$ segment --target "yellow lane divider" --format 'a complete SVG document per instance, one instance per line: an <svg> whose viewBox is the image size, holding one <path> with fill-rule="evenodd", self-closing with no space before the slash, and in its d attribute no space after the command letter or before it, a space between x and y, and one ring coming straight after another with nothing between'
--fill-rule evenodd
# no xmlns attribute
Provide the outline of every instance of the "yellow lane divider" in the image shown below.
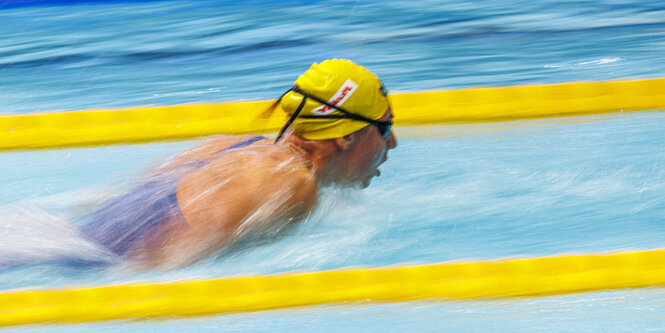
<svg viewBox="0 0 665 333"><path fill-rule="evenodd" d="M437 300L549 295L607 289L630 288L665 285L665 249L623 253L572 255L508 260L433 264L416 266L342 270L263 276L225 278L184 282L118 285L80 288L9 292L0 293L0 326L17 325L31 323L69 323L121 319L193 316L255 311L321 304L376 301L389 302L429 299Z"/></svg>
<svg viewBox="0 0 665 333"><path fill-rule="evenodd" d="M260 115L273 101L245 102L136 108L124 110L96 110L0 116L0 150L48 148L142 142L182 139L218 134L275 133L285 121L284 115L278 110L269 118L257 121ZM392 94L391 99L398 126L464 123L582 115L616 112L665 109L665 78L619 81L570 83L525 86L477 88L455 90Z"/></svg>

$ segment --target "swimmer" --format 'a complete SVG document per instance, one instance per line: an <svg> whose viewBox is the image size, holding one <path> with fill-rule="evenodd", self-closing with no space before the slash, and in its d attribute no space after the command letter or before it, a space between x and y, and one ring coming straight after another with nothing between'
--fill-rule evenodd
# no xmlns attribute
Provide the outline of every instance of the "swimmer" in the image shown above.
<svg viewBox="0 0 665 333"><path fill-rule="evenodd" d="M387 151L396 147L397 143L391 128L393 116L386 91L378 78L365 68L347 60L333 59L312 65L274 105L287 113L290 117L274 141L261 136L249 135L239 137L223 136L210 139L198 147L185 152L150 174L141 185L124 195L110 200L98 210L86 216L87 223L80 228L84 236L120 256L132 259L149 266L174 267L188 264L217 250L226 248L251 234L285 226L305 217L316 207L320 188L332 185L347 187L367 187L373 177L380 175L378 167L387 160Z"/></svg>

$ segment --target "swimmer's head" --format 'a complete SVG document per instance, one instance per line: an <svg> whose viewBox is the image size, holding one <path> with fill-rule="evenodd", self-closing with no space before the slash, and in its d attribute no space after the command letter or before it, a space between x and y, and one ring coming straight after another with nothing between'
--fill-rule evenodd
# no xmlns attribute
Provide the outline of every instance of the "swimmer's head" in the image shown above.
<svg viewBox="0 0 665 333"><path fill-rule="evenodd" d="M279 105L290 117L277 138L276 143L289 127L297 136L313 144L330 147L329 163L322 170L321 183L334 183L340 185L360 185L365 188L374 177L380 174L378 167L387 160L387 151L396 147L397 142L391 129L393 116L386 91L378 77L365 68L348 60L332 59L314 65L296 80L295 85L280 98Z"/></svg>
<svg viewBox="0 0 665 333"><path fill-rule="evenodd" d="M291 118L283 130L290 126L295 133L307 140L322 140L338 138L360 130L374 124L384 138L389 135L392 122L383 122L377 120L385 115L390 105L387 92L378 77L367 69L348 60L338 59L331 59L313 65L297 79L293 87L281 98L279 105Z"/></svg>

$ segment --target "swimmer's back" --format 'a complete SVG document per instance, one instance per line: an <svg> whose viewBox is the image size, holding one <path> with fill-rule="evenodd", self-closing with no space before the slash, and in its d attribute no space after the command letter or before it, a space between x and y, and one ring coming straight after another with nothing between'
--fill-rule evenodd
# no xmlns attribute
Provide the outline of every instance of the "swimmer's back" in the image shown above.
<svg viewBox="0 0 665 333"><path fill-rule="evenodd" d="M271 227L288 216L304 215L316 202L317 184L308 165L297 153L266 140L258 141L246 148L226 150L220 153L218 147L226 145L231 146L251 137L243 137L239 140L213 141L216 148L202 147L188 155L183 161L201 158L208 158L207 164L183 176L177 185L177 201L182 215L189 227L185 230L179 230L177 235L171 235L172 241L160 249L155 256L157 262L188 262L209 252L232 243L238 238L249 232Z"/></svg>
<svg viewBox="0 0 665 333"><path fill-rule="evenodd" d="M254 144L275 147L262 136L245 136L241 137L217 137L181 155L172 162L156 170L146 181L124 195L111 199L99 209L86 216L87 223L80 228L83 235L119 255L139 256L149 258L160 252L160 248L189 234L198 228L202 222L195 220L192 225L183 216L180 201L177 197L180 182L191 173L195 173L198 169L209 170L198 176L207 179L198 189L203 193L214 192L213 188L220 188L229 183L239 186L237 180L247 173L244 168L238 168L238 162L232 162L235 158L231 151L243 149ZM226 211L227 219L215 219L215 221L227 220L237 215L232 206L218 202L214 205ZM245 162L240 165L261 165L249 160L256 159L256 153L240 154L236 156L244 156ZM227 160L225 170L216 170L220 166L209 168L209 164L218 164ZM247 187L255 178L239 181ZM194 207L198 211L206 211L208 207ZM219 174L226 174L229 179L220 179ZM218 232L226 228L219 226L215 226ZM236 200L225 200L232 203L241 198L236 196ZM212 172L215 176L205 175ZM188 206L200 206L196 203ZM211 214L206 214L209 219Z"/></svg>

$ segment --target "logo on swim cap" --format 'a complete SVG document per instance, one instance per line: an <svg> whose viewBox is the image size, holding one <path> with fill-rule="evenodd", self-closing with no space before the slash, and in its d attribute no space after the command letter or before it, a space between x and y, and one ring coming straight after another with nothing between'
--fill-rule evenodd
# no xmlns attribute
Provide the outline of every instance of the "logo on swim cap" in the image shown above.
<svg viewBox="0 0 665 333"><path fill-rule="evenodd" d="M358 87L356 83L349 79L347 79L337 92L333 96L328 102L335 106L341 106L353 93ZM332 113L335 109L325 105L323 105L311 111L313 113L322 115L326 115Z"/></svg>

